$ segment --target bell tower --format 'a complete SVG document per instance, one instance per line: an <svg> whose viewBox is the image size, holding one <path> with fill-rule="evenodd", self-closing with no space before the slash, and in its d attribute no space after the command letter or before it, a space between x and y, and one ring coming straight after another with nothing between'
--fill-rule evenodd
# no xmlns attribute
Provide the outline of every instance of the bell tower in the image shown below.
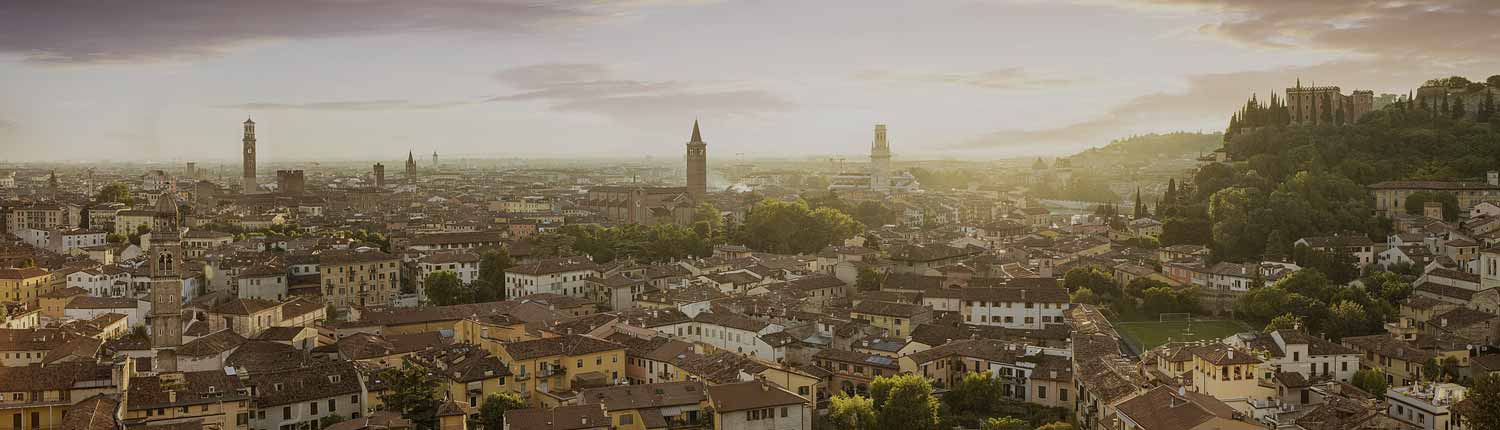
<svg viewBox="0 0 1500 430"><path fill-rule="evenodd" d="M148 252L151 312L148 316L151 344L158 354L155 361L158 372L176 371L175 348L182 344L183 321L181 308L183 299L183 281L181 276L184 262L176 211L158 210L159 228L151 233L151 245ZM162 196L164 202L160 206L176 206L169 196Z"/></svg>
<svg viewBox="0 0 1500 430"><path fill-rule="evenodd" d="M690 140L686 145L686 152L687 192L694 201L702 201L707 189L706 178L706 143L702 140L698 122L695 119Z"/></svg>
<svg viewBox="0 0 1500 430"><path fill-rule="evenodd" d="M243 169L242 182L242 192L245 194L252 194L257 190L256 177L256 149L255 122L248 118L243 124L243 141L242 165Z"/></svg>

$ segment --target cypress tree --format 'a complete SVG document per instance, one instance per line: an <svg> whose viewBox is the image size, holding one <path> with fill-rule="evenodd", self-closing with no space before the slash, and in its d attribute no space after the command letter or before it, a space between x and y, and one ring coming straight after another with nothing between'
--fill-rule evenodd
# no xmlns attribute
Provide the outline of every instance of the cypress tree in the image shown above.
<svg viewBox="0 0 1500 430"><path fill-rule="evenodd" d="M1143 202L1141 198L1140 190L1138 187L1135 194L1135 205L1133 214L1133 218L1139 218L1143 217Z"/></svg>
<svg viewBox="0 0 1500 430"><path fill-rule="evenodd" d="M1462 97L1456 99L1451 109L1452 119L1461 119L1465 118L1466 114L1466 107Z"/></svg>
<svg viewBox="0 0 1500 430"><path fill-rule="evenodd" d="M1445 94L1442 100L1439 112L1443 114L1448 114L1450 111L1450 107L1449 100L1447 94Z"/></svg>

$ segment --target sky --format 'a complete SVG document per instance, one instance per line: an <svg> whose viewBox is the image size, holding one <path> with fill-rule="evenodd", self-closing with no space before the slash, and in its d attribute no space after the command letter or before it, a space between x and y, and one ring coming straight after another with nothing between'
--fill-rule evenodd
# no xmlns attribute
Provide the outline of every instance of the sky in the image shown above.
<svg viewBox="0 0 1500 430"><path fill-rule="evenodd" d="M953 1L471 0L145 0L140 2L51 0L0 2L0 161L76 160L229 161L238 159L242 120L255 118L261 164L305 160L402 160L408 151L452 157L563 157L680 158L694 120L700 121L711 159L858 156L868 152L875 123L886 123L896 159L968 159L1063 155L1129 135L1153 132L1222 130L1229 114L1253 93L1263 97L1300 82L1403 94L1428 78L1460 74L1479 81L1500 71L1500 2L1489 0L1073 0Z"/></svg>

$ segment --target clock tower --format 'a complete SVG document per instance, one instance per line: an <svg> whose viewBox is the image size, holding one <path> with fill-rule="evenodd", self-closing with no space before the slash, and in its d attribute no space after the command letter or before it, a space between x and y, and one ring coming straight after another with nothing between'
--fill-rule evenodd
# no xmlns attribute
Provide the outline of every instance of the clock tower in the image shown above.
<svg viewBox="0 0 1500 430"><path fill-rule="evenodd" d="M244 129L243 140L243 160L242 193L247 194L255 193L257 189L256 176L256 149L255 122L248 118L243 124Z"/></svg>

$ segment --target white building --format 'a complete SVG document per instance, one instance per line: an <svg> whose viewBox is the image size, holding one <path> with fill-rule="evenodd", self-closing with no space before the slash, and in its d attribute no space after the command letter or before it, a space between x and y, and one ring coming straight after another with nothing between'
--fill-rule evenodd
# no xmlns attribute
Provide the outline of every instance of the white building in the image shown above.
<svg viewBox="0 0 1500 430"><path fill-rule="evenodd" d="M1467 389L1460 385L1449 383L1431 383L1389 388L1386 393L1386 399L1389 405L1387 412L1391 417L1413 424L1425 430L1462 430L1468 428L1462 420L1459 414L1451 410L1453 406L1465 398Z"/></svg>
<svg viewBox="0 0 1500 430"><path fill-rule="evenodd" d="M417 260L416 265L418 272L416 280L416 289L420 297L426 297L425 283L427 276L442 271L453 272L461 282L467 285L477 280L479 275L479 256L470 252L443 252L424 256Z"/></svg>
<svg viewBox="0 0 1500 430"><path fill-rule="evenodd" d="M717 430L806 430L812 428L813 413L806 400L792 392L766 381L745 382L708 386L706 390L714 413L713 421Z"/></svg>
<svg viewBox="0 0 1500 430"><path fill-rule="evenodd" d="M130 287L131 274L116 266L110 265L80 270L66 275L67 286L81 288L87 290L91 296L102 297L123 297L131 294Z"/></svg>
<svg viewBox="0 0 1500 430"><path fill-rule="evenodd" d="M273 301L284 301L288 296L288 277L286 269L279 265L264 264L246 268L235 276L235 295L240 298L252 298Z"/></svg>
<svg viewBox="0 0 1500 430"><path fill-rule="evenodd" d="M785 358L783 350L775 347L765 340L762 336L783 331L784 327L778 324L769 323L736 314L724 312L699 312L691 322L664 329L675 331L665 334L674 335L687 340L712 346L717 349L750 356L766 362L780 362Z"/></svg>
<svg viewBox="0 0 1500 430"><path fill-rule="evenodd" d="M1015 287L944 289L930 291L923 299L923 303L938 311L959 311L965 323L975 325L999 326L1015 329L1041 329L1050 324L1063 324L1066 313L1070 306L1066 289L1055 287Z"/></svg>
<svg viewBox="0 0 1500 430"><path fill-rule="evenodd" d="M1348 383L1360 366L1361 353L1357 350L1300 332L1289 330L1278 330L1270 333L1253 332L1238 334L1225 339L1224 342L1232 346L1265 353L1265 363L1280 371L1297 373L1309 381L1316 381L1330 379Z"/></svg>
<svg viewBox="0 0 1500 430"><path fill-rule="evenodd" d="M552 293L588 299L590 295L587 279L597 275L597 265L586 257L563 257L543 260L516 266L505 272L505 284L508 297L520 297L541 293Z"/></svg>

